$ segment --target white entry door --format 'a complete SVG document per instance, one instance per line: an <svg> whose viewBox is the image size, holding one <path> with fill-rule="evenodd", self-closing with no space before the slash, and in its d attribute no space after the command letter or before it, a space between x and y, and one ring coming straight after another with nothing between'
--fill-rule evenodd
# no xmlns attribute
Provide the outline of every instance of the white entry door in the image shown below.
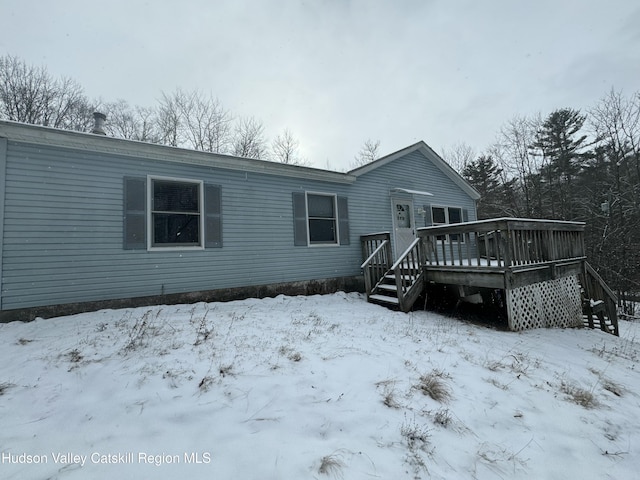
<svg viewBox="0 0 640 480"><path fill-rule="evenodd" d="M396 259L408 248L415 238L414 211L412 200L400 199L392 199L392 209L394 233L395 255Z"/></svg>

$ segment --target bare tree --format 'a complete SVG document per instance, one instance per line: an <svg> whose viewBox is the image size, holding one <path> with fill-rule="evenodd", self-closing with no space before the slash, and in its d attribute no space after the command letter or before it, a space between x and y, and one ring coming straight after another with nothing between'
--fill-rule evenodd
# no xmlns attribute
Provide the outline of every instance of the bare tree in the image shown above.
<svg viewBox="0 0 640 480"><path fill-rule="evenodd" d="M163 92L158 111L158 124L160 129L162 142L174 146L183 146L199 150L218 153L225 153L229 150L231 129L231 117L228 111L224 109L218 99L210 95L206 96L196 91L188 92L178 89L169 95Z"/></svg>
<svg viewBox="0 0 640 480"><path fill-rule="evenodd" d="M158 131L156 113L154 109L137 106L132 107L124 100L120 99L119 101L104 104L100 109L106 114L107 118L105 129L109 135L116 137L140 141L156 143L160 142L160 135Z"/></svg>
<svg viewBox="0 0 640 480"><path fill-rule="evenodd" d="M180 98L176 98L182 94L177 90L174 94L167 94L163 92L159 104L157 112L158 126L160 138L160 143L176 147L181 145L182 141L183 120L180 109Z"/></svg>
<svg viewBox="0 0 640 480"><path fill-rule="evenodd" d="M585 217L588 221L586 232L589 255L608 282L618 293L618 298L625 313L633 313L632 299L634 293L640 291L640 240L637 233L640 229L640 91L627 98L613 90L590 110L590 125L598 140L598 145L588 167L582 186L585 192L584 199Z"/></svg>
<svg viewBox="0 0 640 480"><path fill-rule="evenodd" d="M357 155L354 157L354 161L352 164L352 168L357 168L372 162L379 157L379 153L380 141L376 140L367 139L364 143Z"/></svg>
<svg viewBox="0 0 640 480"><path fill-rule="evenodd" d="M300 156L299 149L299 142L293 135L290 130L285 129L282 134L277 135L271 144L271 157L274 161L286 164L299 165L307 165L308 161Z"/></svg>
<svg viewBox="0 0 640 480"><path fill-rule="evenodd" d="M521 213L529 217L542 214L541 209L541 192L537 174L541 165L539 157L534 156L530 148L534 142L536 134L542 122L540 115L532 117L514 116L501 127L494 149L493 156L500 164L508 179L517 178L517 189L522 193L524 203Z"/></svg>
<svg viewBox="0 0 640 480"><path fill-rule="evenodd" d="M463 142L455 143L450 149L443 149L442 154L442 158L455 170L459 173L463 172L468 165L475 161L477 153L475 149L469 145Z"/></svg>
<svg viewBox="0 0 640 480"><path fill-rule="evenodd" d="M80 121L80 115L91 109L80 85L74 80L67 78L54 79L44 67L31 66L14 56L2 56L0 60L0 117L16 121L69 129L84 129L85 122Z"/></svg>
<svg viewBox="0 0 640 480"><path fill-rule="evenodd" d="M241 157L259 159L265 159L268 153L267 148L267 144L264 138L264 125L253 117L245 117L238 120L235 127L232 150L233 155Z"/></svg>

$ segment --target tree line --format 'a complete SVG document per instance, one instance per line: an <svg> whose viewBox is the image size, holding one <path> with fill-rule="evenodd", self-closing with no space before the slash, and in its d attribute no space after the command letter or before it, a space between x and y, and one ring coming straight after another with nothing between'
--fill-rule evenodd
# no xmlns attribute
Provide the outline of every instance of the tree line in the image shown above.
<svg viewBox="0 0 640 480"><path fill-rule="evenodd" d="M254 117L234 117L216 97L197 91L188 92L179 88L172 92L162 92L156 106L144 107L129 104L126 100L106 101L99 99L89 99L78 82L68 77L54 78L45 67L29 65L17 57L8 55L0 57L0 118L16 121L84 132L90 131L93 125L93 111L99 111L107 116L104 128L107 134L115 137L250 158L269 160L302 166L309 161L301 155L299 142L289 129L285 129L271 141L266 138L264 124Z"/></svg>
<svg viewBox="0 0 640 480"><path fill-rule="evenodd" d="M588 259L618 294L623 311L633 315L633 298L640 294L640 91L628 96L612 90L585 112L569 108L559 108L546 116L515 117L505 123L498 133L496 142L475 158L472 148L462 144L449 152L449 160L460 168L462 176L474 186L482 196L478 204L478 214L481 219L503 216L581 221L586 223L585 243Z"/></svg>

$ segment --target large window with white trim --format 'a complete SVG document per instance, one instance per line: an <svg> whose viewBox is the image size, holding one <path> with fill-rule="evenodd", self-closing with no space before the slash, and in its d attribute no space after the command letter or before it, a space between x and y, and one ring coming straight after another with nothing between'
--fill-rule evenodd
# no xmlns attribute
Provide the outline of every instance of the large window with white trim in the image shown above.
<svg viewBox="0 0 640 480"><path fill-rule="evenodd" d="M203 217L202 213L203 197L202 181L150 177L149 195L150 199L150 244L151 248L174 247L203 247Z"/></svg>

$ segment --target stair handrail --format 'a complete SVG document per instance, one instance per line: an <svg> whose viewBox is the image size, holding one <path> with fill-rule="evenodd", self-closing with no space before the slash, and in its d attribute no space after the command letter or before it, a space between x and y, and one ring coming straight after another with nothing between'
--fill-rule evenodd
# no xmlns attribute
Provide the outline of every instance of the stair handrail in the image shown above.
<svg viewBox="0 0 640 480"><path fill-rule="evenodd" d="M421 246L422 239L418 236L407 248L393 265L390 270L393 274L395 278L397 296L400 308L403 312L408 312L421 292L423 287L425 274L423 270L424 256ZM417 257L417 265L413 264L410 268L404 268L404 264L409 256L413 254ZM409 271L409 284L405 287L406 279L403 271ZM414 276L414 269L419 273Z"/></svg>
<svg viewBox="0 0 640 480"><path fill-rule="evenodd" d="M585 260L584 265L585 284L583 287L590 298L589 300L603 300L605 305L607 316L614 330L614 335L619 336L619 330L617 314L617 309L618 301L617 296L606 283L596 270ZM604 295L609 298L599 299L594 299L590 286L588 284L587 276L589 276L598 283Z"/></svg>
<svg viewBox="0 0 640 480"><path fill-rule="evenodd" d="M384 248L389 241L388 240L384 240L369 256L362 264L360 268L363 269L371 262L376 254L383 248Z"/></svg>
<svg viewBox="0 0 640 480"><path fill-rule="evenodd" d="M415 245L421 241L421 238L417 237L419 238L414 239L414 240L409 246L399 257L389 270L394 271L395 271L402 262L403 262L410 252L415 246Z"/></svg>

